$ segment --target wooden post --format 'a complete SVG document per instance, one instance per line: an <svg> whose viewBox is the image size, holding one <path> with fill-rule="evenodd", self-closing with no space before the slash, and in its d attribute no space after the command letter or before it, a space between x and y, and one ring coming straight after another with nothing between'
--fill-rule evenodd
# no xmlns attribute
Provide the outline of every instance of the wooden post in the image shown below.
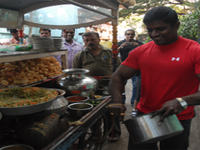
<svg viewBox="0 0 200 150"><path fill-rule="evenodd" d="M65 51L65 55L61 55L62 65L62 70L67 69L68 68L67 55L67 51Z"/></svg>
<svg viewBox="0 0 200 150"><path fill-rule="evenodd" d="M118 54L117 47L118 49L117 40L117 25L113 25L113 42L112 40L113 44L112 47L113 61L113 66L112 70L114 73L117 68L117 62Z"/></svg>
<svg viewBox="0 0 200 150"><path fill-rule="evenodd" d="M117 47L118 49L117 42L118 42L117 39L117 32L118 18L118 11L114 10L112 10L112 15L116 16L117 18L117 19L112 21L113 31L113 38L112 43L113 43L112 47L113 61L113 66L112 70L114 73L117 68L117 62L118 54Z"/></svg>

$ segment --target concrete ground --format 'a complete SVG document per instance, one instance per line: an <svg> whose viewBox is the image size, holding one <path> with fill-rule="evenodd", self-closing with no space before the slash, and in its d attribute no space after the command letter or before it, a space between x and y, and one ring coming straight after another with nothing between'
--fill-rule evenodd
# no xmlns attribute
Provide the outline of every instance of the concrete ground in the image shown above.
<svg viewBox="0 0 200 150"><path fill-rule="evenodd" d="M193 119L192 124L190 138L190 146L188 150L200 150L200 115L200 106L196 106L195 109L196 113L196 117ZM127 150L128 148L128 142L129 134L124 124L121 124L121 128L122 134L119 141L117 142L110 142L108 141L105 147L105 150ZM132 94L132 87L131 80L128 80L127 84L126 85L126 104L125 104L127 109L125 115L125 120L131 117L132 105L131 107L130 101Z"/></svg>

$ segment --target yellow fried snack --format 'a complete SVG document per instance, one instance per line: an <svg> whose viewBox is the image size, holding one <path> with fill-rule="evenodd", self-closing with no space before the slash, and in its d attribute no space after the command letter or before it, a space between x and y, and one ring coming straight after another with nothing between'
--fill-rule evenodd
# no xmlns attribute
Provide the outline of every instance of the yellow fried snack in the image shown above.
<svg viewBox="0 0 200 150"><path fill-rule="evenodd" d="M27 60L19 61L8 63L0 63L0 83L5 84L3 85L25 85L25 83L28 84L41 80L54 77L62 74L62 70L61 67L57 61L56 58L52 57L45 57L41 58ZM20 82L18 81L21 80Z"/></svg>

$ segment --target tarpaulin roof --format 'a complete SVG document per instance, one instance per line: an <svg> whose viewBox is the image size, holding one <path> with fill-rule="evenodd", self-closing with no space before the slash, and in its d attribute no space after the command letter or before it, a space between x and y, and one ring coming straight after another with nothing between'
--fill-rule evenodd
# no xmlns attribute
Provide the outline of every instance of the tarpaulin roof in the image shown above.
<svg viewBox="0 0 200 150"><path fill-rule="evenodd" d="M12 28L22 28L23 25L27 25L31 26L44 28L61 29L85 27L92 25L94 25L104 23L115 20L115 22L118 18L118 13L119 5L124 5L122 6L127 7L129 6L125 3L121 3L122 0L2 0L0 2L0 25L1 27ZM25 14L32 12L39 9L44 8L51 6L60 6L63 5L74 5L78 8L79 12L80 13L76 16L79 17L79 20L83 20L83 16L88 18L83 21L79 21L74 24L46 24L39 22L34 22L25 18ZM98 6L96 7L90 7L92 6ZM90 18L87 16L93 16ZM126 1L128 0L123 0L124 1L128 2ZM104 10L108 10L109 11L104 11Z"/></svg>

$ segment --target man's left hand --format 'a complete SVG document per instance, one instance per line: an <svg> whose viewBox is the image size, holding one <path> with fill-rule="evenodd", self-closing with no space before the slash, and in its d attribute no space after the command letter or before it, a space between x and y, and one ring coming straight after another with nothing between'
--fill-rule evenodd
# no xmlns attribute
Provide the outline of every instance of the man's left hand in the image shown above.
<svg viewBox="0 0 200 150"><path fill-rule="evenodd" d="M117 117L118 117L119 121L123 121L125 115L126 107L125 108L124 104L118 103L111 103L111 104L107 106L111 115Z"/></svg>
<svg viewBox="0 0 200 150"><path fill-rule="evenodd" d="M162 108L157 111L151 114L153 115L150 117L154 118L153 117L160 114L161 116L159 120L159 123L157 124L161 125L163 121L167 116L175 114L178 114L183 111L183 109L179 102L177 102L179 101L175 99L170 101L169 101L163 104Z"/></svg>

